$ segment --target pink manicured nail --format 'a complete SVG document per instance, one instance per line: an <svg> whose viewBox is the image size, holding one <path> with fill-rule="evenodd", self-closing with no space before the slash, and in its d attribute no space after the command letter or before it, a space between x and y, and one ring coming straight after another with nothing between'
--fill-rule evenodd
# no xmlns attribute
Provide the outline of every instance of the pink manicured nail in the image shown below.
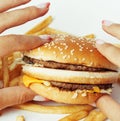
<svg viewBox="0 0 120 121"><path fill-rule="evenodd" d="M102 25L109 26L113 24L113 22L107 20L103 20L102 23Z"/></svg>
<svg viewBox="0 0 120 121"><path fill-rule="evenodd" d="M44 40L52 40L52 37L49 35L40 35L39 37Z"/></svg>
<svg viewBox="0 0 120 121"><path fill-rule="evenodd" d="M47 3L42 3L35 6L41 9L45 8L49 8L50 4L49 2L45 2Z"/></svg>
<svg viewBox="0 0 120 121"><path fill-rule="evenodd" d="M48 99L38 95L36 95L33 99L33 101L47 101Z"/></svg>
<svg viewBox="0 0 120 121"><path fill-rule="evenodd" d="M100 39L96 39L96 44L97 44L101 45L105 43L105 41Z"/></svg>

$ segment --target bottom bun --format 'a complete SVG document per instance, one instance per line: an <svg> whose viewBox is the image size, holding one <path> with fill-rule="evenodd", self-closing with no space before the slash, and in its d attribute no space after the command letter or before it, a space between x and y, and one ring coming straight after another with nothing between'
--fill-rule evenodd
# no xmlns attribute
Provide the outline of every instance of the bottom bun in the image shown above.
<svg viewBox="0 0 120 121"><path fill-rule="evenodd" d="M103 95L102 93L87 93L87 95L86 96L81 93L77 93L76 91L70 91L60 90L59 88L48 86L43 85L43 84L34 83L30 85L30 87L33 91L42 96L54 101L62 103L73 104L89 104L95 102L99 97Z"/></svg>

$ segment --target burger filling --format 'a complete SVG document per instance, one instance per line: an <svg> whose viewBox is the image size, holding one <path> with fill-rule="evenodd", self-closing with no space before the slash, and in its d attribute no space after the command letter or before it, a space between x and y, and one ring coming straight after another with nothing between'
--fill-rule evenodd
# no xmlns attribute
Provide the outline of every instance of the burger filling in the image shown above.
<svg viewBox="0 0 120 121"><path fill-rule="evenodd" d="M23 60L24 62L28 64L32 64L36 66L49 68L60 69L68 70L79 71L83 71L98 72L113 71L115 72L115 70L112 70L104 68L100 68L90 67L83 65L68 64L66 63L60 63L52 61L47 61L39 60L25 56L24 55Z"/></svg>
<svg viewBox="0 0 120 121"><path fill-rule="evenodd" d="M89 93L105 93L110 94L112 91L112 84L83 84L69 83L59 82L53 81L41 80L30 77L26 75L24 75L23 78L23 83L27 86L25 87L29 87L32 83L39 83L44 85L48 87L52 87L50 86L57 88L59 88L59 90L68 91L74 91L74 94L72 98L76 98L77 94L80 93L81 93L82 96L86 96L88 92Z"/></svg>
<svg viewBox="0 0 120 121"><path fill-rule="evenodd" d="M50 86L59 88L60 90L73 91L79 91L86 92L84 93L82 94L84 94L87 92L94 93L111 93L112 85L113 84L83 84L69 83L54 81L50 81L44 80L46 81L41 84L47 85L46 84L46 82L48 82L50 83L46 86ZM114 70L112 70L104 68L100 68L90 67L83 65L78 65L70 64L60 63L52 61L45 61L32 58L25 56L24 55L23 60L24 62L28 64L32 64L33 66L42 67L50 68L59 69L69 70L78 71L83 71L98 72L103 72L110 71L117 72ZM86 95L84 95L82 95L84 96Z"/></svg>
<svg viewBox="0 0 120 121"><path fill-rule="evenodd" d="M83 90L92 90L94 86L95 87L98 87L100 89L106 89L104 90L111 88L112 88L112 84L82 84L70 83L60 82L50 81L50 82L53 87L57 87L62 90L68 90L73 91L78 89Z"/></svg>

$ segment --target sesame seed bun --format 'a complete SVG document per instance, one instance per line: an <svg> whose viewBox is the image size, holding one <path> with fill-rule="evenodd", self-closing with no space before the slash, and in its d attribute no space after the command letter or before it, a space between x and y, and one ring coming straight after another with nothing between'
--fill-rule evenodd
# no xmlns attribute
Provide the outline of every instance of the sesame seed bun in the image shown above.
<svg viewBox="0 0 120 121"><path fill-rule="evenodd" d="M41 79L50 82L54 81L64 83L62 82L73 84L88 84L86 85L93 84L109 84L113 83L117 81L118 77L117 67L109 61L102 55L98 51L95 46L95 41L94 39L90 39L72 36L70 35L54 35L53 37L53 41L49 43L47 43L40 47L25 53L25 56L29 57L30 61L28 61L28 63L23 66L23 72L24 74L34 78ZM106 93L106 90L95 92L95 93L88 90L87 91L83 90L82 89L82 93L77 93L75 92L79 90L61 90L60 88L51 86L51 85L47 86L42 83L35 83L37 82L30 84L30 88L37 93L45 97L58 102L73 104L86 104L91 103L95 101L102 95ZM63 64L65 64L69 66L70 64L76 67L80 65L85 66L85 68L95 68L95 70L90 69L86 70L73 70L73 68L67 69L63 68L45 67L43 63L37 63L37 64L34 62L39 62L39 60L50 63L52 62ZM96 71L97 69L101 69L100 71Z"/></svg>
<svg viewBox="0 0 120 121"><path fill-rule="evenodd" d="M109 61L102 55L100 53L96 48L95 45L95 40L93 39L84 38L67 35L60 35L58 34L53 36L54 41L50 42L52 43L47 43L43 46L26 53L25 55L30 56L28 57L34 58L39 60L52 61L63 63L80 64L81 64L93 67L101 68L116 69L117 67Z"/></svg>
<svg viewBox="0 0 120 121"><path fill-rule="evenodd" d="M83 84L107 84L117 82L118 76L119 74L116 72L112 72L110 71L102 73L104 72L96 72L80 71L74 71L58 69L45 68L35 67L27 65L26 65L24 66L23 67L23 72L26 74L30 76L38 79L42 79L50 81L52 80L53 81L63 82Z"/></svg>

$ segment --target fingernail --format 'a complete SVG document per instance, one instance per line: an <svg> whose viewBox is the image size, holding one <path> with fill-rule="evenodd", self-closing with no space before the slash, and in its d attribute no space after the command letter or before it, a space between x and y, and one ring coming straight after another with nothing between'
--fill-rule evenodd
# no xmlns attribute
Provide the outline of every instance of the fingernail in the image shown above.
<svg viewBox="0 0 120 121"><path fill-rule="evenodd" d="M37 95L33 98L33 101L46 101L47 99L41 96Z"/></svg>
<svg viewBox="0 0 120 121"><path fill-rule="evenodd" d="M45 40L49 42L53 39L52 38L50 35L40 35L40 37L39 35L40 39Z"/></svg>
<svg viewBox="0 0 120 121"><path fill-rule="evenodd" d="M90 103L92 104L88 104L94 107L96 107L96 103Z"/></svg>
<svg viewBox="0 0 120 121"><path fill-rule="evenodd" d="M113 22L107 20L103 20L102 23L102 25L109 26L113 24Z"/></svg>
<svg viewBox="0 0 120 121"><path fill-rule="evenodd" d="M101 45L105 43L105 41L100 39L96 39L96 44L97 44Z"/></svg>
<svg viewBox="0 0 120 121"><path fill-rule="evenodd" d="M45 2L47 3L43 3L36 5L36 7L41 9L45 8L49 8L50 4L49 2Z"/></svg>

